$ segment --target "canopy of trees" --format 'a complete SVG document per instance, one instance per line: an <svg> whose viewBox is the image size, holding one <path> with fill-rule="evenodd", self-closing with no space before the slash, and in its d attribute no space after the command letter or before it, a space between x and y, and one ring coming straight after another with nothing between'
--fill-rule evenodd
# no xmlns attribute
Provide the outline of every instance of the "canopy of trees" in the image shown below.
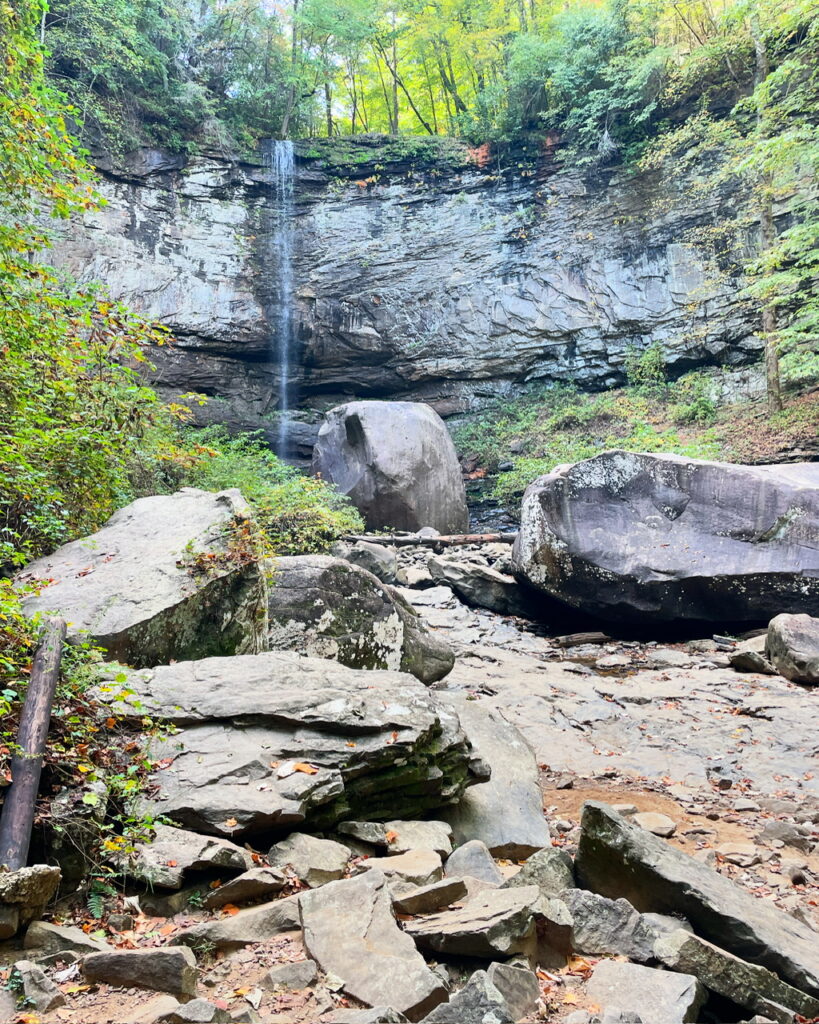
<svg viewBox="0 0 819 1024"><path fill-rule="evenodd" d="M607 156L635 153L650 132L697 109L725 111L754 84L757 39L765 42L772 68L803 42L817 11L809 0L472 0L236 0L52 0L41 31L51 54L49 73L71 95L81 119L129 139L141 131L158 141L183 146L203 129L247 142L257 138L369 132L464 135L478 142L509 140L530 131L558 133L577 148Z"/></svg>

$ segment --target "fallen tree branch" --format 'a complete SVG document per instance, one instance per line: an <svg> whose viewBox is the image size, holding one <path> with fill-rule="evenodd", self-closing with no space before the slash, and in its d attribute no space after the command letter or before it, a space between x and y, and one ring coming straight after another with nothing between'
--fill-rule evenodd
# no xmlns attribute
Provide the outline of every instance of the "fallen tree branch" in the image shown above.
<svg viewBox="0 0 819 1024"><path fill-rule="evenodd" d="M11 758L12 783L7 790L0 820L0 865L5 864L12 872L26 865L45 749L56 688L59 677L63 646L66 634L66 624L64 620L56 618L47 621L44 635L35 655L18 731L17 751Z"/></svg>
<svg viewBox="0 0 819 1024"><path fill-rule="evenodd" d="M377 534L353 535L343 535L342 540L350 542L363 542L385 544L396 546L412 546L445 547L494 543L513 544L517 537L516 531L507 533L467 534L442 535L433 537L420 537L414 534L381 535Z"/></svg>

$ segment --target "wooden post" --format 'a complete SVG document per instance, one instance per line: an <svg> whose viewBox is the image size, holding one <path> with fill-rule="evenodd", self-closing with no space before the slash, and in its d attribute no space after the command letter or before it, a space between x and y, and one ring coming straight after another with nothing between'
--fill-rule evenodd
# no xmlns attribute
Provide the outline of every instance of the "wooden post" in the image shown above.
<svg viewBox="0 0 819 1024"><path fill-rule="evenodd" d="M7 790L0 820L0 865L4 864L12 871L24 867L27 861L43 759L54 697L59 676L63 645L66 634L66 622L56 617L47 621L44 636L35 656L18 732L18 749L11 759L12 782Z"/></svg>

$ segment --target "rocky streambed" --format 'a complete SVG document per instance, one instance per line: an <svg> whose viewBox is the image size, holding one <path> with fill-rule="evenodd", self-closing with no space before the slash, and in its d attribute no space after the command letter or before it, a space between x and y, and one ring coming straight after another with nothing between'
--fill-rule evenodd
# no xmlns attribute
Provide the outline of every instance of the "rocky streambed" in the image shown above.
<svg viewBox="0 0 819 1024"><path fill-rule="evenodd" d="M765 655L780 658L765 636L740 640L702 627L698 635L612 636L591 627L572 634L564 619L529 618L535 596L514 582L509 544L434 548L344 543L328 556L281 559L274 587L230 553L237 523L248 524L240 496L188 491L131 505L94 537L68 546L28 572L51 580L31 607L62 612L114 652L140 650L136 668L114 669L96 695L102 709L138 735L144 716L162 718L168 730L155 746L143 806L162 815L152 841L111 851L109 863L124 885L92 923L68 885L55 903L56 872L33 868L0 879L0 902L36 919L0 947L10 989L1 996L8 1021L34 1011L41 1021L86 1024L219 1021L475 1024L550 1021L568 1024L772 1021L796 1024L819 1017L819 720L814 689L777 675ZM789 650L803 641L781 629L776 634ZM172 532L151 527L170 515L178 521ZM189 657L203 642L207 657Z"/></svg>

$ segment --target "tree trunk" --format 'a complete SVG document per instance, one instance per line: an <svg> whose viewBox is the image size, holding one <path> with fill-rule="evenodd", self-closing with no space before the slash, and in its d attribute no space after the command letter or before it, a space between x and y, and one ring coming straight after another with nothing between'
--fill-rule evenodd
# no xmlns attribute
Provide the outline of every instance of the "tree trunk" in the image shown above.
<svg viewBox="0 0 819 1024"><path fill-rule="evenodd" d="M381 44L378 44L391 75L393 79L393 94L397 97L397 89L399 86L406 96L411 108L418 119L427 132L431 135L436 134L434 130L424 118L418 109L413 99L400 76L398 75L397 68L390 64L388 57L386 52ZM395 132L397 135L397 99L396 106ZM393 49L393 58L395 58L395 52Z"/></svg>
<svg viewBox="0 0 819 1024"><path fill-rule="evenodd" d="M331 86L329 81L325 81L324 86L325 100L326 120L327 134L328 138L331 138L333 134L333 122L331 96Z"/></svg>
<svg viewBox="0 0 819 1024"><path fill-rule="evenodd" d="M43 759L54 697L59 676L63 645L66 634L66 622L60 618L47 621L45 635L35 655L18 731L18 752L11 759L12 782L7 791L0 821L0 865L4 864L12 871L24 867L27 861Z"/></svg>
<svg viewBox="0 0 819 1024"><path fill-rule="evenodd" d="M392 134L398 135L399 129L398 67L396 14L393 9L392 16L392 65L387 61L388 67L392 75L393 81L392 90L393 112L393 117Z"/></svg>
<svg viewBox="0 0 819 1024"><path fill-rule="evenodd" d="M300 0L293 0L292 9L291 50L291 83L288 93L286 105L281 127L281 137L287 139L289 132L290 121L294 112L298 86L297 77L298 55L298 29L297 20L298 8Z"/></svg>
<svg viewBox="0 0 819 1024"><path fill-rule="evenodd" d="M415 534L398 534L390 535L386 534L344 535L342 539L351 542L366 542L386 544L402 547L407 546L450 547L486 543L502 543L513 544L517 536L516 531L507 533L467 534L440 535L435 537L419 537Z"/></svg>

